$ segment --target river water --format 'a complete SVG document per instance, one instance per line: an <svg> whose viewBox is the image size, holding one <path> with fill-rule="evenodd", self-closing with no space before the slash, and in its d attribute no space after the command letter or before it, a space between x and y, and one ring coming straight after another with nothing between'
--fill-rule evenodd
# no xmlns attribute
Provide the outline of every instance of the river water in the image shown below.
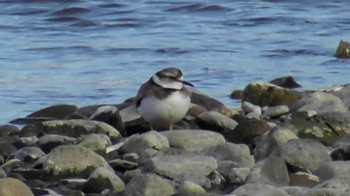
<svg viewBox="0 0 350 196"><path fill-rule="evenodd" d="M312 89L349 82L350 65L349 60L340 60L333 57L340 39L350 40L350 6L347 0L324 1L314 0L278 1L246 0L242 1L222 0L211 1L171 0L145 0L123 1L79 0L75 1L61 0L0 0L0 124L5 123L12 119L25 116L31 112L55 104L67 103L81 106L106 103L118 103L131 96L135 95L139 86L155 72L165 67L176 66L183 70L186 79L194 84L197 88L229 105L235 106L239 104L228 97L232 90L244 88L251 81L267 81L285 75L292 75L303 85L302 89Z"/></svg>

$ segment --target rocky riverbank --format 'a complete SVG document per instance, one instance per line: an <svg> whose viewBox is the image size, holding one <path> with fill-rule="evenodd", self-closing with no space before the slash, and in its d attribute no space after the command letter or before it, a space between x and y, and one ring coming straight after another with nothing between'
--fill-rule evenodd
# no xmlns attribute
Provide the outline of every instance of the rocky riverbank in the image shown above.
<svg viewBox="0 0 350 196"><path fill-rule="evenodd" d="M262 82L249 84L241 91L236 91L231 95L242 100L241 108L232 108L192 88L192 106L184 119L175 125L173 131L150 131L149 127L132 106L132 98L120 104L91 106L80 108L74 105L55 105L33 113L24 118L15 119L10 124L0 125L0 196L24 195L124 195L128 196L143 195L153 196L182 195L290 195L294 196L339 195L350 195L350 84L312 91L298 91L290 88L300 86L291 77L274 80L269 83ZM18 124L24 125L22 129Z"/></svg>

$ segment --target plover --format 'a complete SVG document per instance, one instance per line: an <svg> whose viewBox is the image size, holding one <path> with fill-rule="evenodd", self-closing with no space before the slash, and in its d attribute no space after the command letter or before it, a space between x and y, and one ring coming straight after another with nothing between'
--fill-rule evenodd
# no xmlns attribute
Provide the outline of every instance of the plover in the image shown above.
<svg viewBox="0 0 350 196"><path fill-rule="evenodd" d="M193 86L192 84L184 80L182 72L179 68L170 67L157 72L145 83L139 88L135 101L136 101L136 106L141 116L151 125L151 129L156 128L169 128L169 130L172 130L173 123L180 121L186 114L189 109L190 105L190 93L184 85Z"/></svg>

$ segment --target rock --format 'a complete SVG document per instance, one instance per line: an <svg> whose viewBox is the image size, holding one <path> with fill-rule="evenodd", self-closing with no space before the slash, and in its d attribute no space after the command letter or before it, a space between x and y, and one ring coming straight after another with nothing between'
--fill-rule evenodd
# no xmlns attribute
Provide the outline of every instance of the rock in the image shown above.
<svg viewBox="0 0 350 196"><path fill-rule="evenodd" d="M221 102L215 99L210 97L202 92L198 91L196 88L192 88L188 87L187 89L191 92L191 103L201 106L205 108L209 111L213 110L217 110L217 109L222 107L224 104Z"/></svg>
<svg viewBox="0 0 350 196"><path fill-rule="evenodd" d="M349 108L350 110L350 83L348 84L342 85L342 86L338 88L335 92L332 92L332 94L338 97L344 102L348 109Z"/></svg>
<svg viewBox="0 0 350 196"><path fill-rule="evenodd" d="M134 162L125 160L117 159L113 159L115 160L112 160L108 162L113 169L117 171L125 172L127 170L131 170L136 169L138 168L138 164Z"/></svg>
<svg viewBox="0 0 350 196"><path fill-rule="evenodd" d="M233 184L242 184L247 181L246 180L251 171L249 168L233 168L229 171L228 176L229 182Z"/></svg>
<svg viewBox="0 0 350 196"><path fill-rule="evenodd" d="M101 107L100 107L91 115L90 120L94 120L104 122L110 125L120 132L123 136L126 136L127 135L121 116L119 113L118 109L114 106L103 106Z"/></svg>
<svg viewBox="0 0 350 196"><path fill-rule="evenodd" d="M115 171L111 171L105 168L96 168L93 173L92 172L86 183L84 184L83 189L85 193L100 193L106 189L110 189L112 193L118 193L123 191L125 187L125 185L123 181L113 172Z"/></svg>
<svg viewBox="0 0 350 196"><path fill-rule="evenodd" d="M334 161L330 162L326 162L320 165L314 173L316 175L322 180L320 181L325 181L334 178L338 178L343 176L344 175L348 175L350 171L350 165L348 161Z"/></svg>
<svg viewBox="0 0 350 196"><path fill-rule="evenodd" d="M255 156L256 160L260 160L270 155L271 152L280 145L289 141L290 140L294 139L298 139L294 132L291 131L290 128L277 126L271 130L262 135L258 138L255 139L254 158Z"/></svg>
<svg viewBox="0 0 350 196"><path fill-rule="evenodd" d="M239 115L240 113L241 112L237 109L232 107L228 107L224 105L224 106L221 107L215 110L216 111L226 116L231 118L236 115Z"/></svg>
<svg viewBox="0 0 350 196"><path fill-rule="evenodd" d="M304 172L297 172L291 175L290 176L290 186L296 186L309 187L313 187L319 183L320 181L318 177L312 174Z"/></svg>
<svg viewBox="0 0 350 196"><path fill-rule="evenodd" d="M302 193L307 191L308 190L310 189L305 187L291 186L286 186L281 188L283 189L283 190L291 196L299 196L303 195Z"/></svg>
<svg viewBox="0 0 350 196"><path fill-rule="evenodd" d="M20 130L17 126L12 125L8 124L4 125L0 125L0 140L2 139L8 143L12 144L14 142L17 140L17 135L19 134Z"/></svg>
<svg viewBox="0 0 350 196"><path fill-rule="evenodd" d="M231 193L229 194L240 196L263 196L267 195L289 196L283 189L271 186L272 185L258 184L249 184L249 183L241 186Z"/></svg>
<svg viewBox="0 0 350 196"><path fill-rule="evenodd" d="M287 75L289 76L285 76L274 79L269 82L269 83L285 88L297 88L302 86L295 80L293 76Z"/></svg>
<svg viewBox="0 0 350 196"><path fill-rule="evenodd" d="M174 131L165 131L160 133L163 135L168 139L170 147L171 147L188 150L204 148L210 146L214 146L225 142L225 138L222 135L215 132L203 130L178 130Z"/></svg>
<svg viewBox="0 0 350 196"><path fill-rule="evenodd" d="M111 146L112 144L108 136L107 136L103 134L91 134L82 137L82 141L77 145L81 145L97 153L102 155L106 154L106 151L107 147Z"/></svg>
<svg viewBox="0 0 350 196"><path fill-rule="evenodd" d="M207 112L207 110L203 107L195 104L191 104L189 109L187 113L187 115L195 117L197 117L201 114Z"/></svg>
<svg viewBox="0 0 350 196"><path fill-rule="evenodd" d="M158 132L154 131L150 131L139 135L134 135L129 137L128 139L121 148L120 151L124 153L136 153L140 154L143 151L148 148L151 148L161 150L168 148L169 148L169 142L167 138Z"/></svg>
<svg viewBox="0 0 350 196"><path fill-rule="evenodd" d="M256 83L251 83L247 86L245 88L243 91L243 96L242 101L247 101L255 105L262 106L260 107L267 106L272 106L285 105L289 106L301 98L301 93L299 92L283 88L280 87L269 83L258 82Z"/></svg>
<svg viewBox="0 0 350 196"><path fill-rule="evenodd" d="M346 41L340 40L338 47L336 51L335 56L338 58L350 58L350 43Z"/></svg>
<svg viewBox="0 0 350 196"><path fill-rule="evenodd" d="M252 169L248 177L246 182L249 183L254 183L272 185L272 186L281 187L289 185L289 176L287 167L283 159L273 156L271 156L259 161L258 161Z"/></svg>
<svg viewBox="0 0 350 196"><path fill-rule="evenodd" d="M107 105L88 105L90 106L85 106L80 108L66 118L67 119L88 119L95 113L97 109L101 107L105 106Z"/></svg>
<svg viewBox="0 0 350 196"><path fill-rule="evenodd" d="M217 168L217 163L215 159L211 157L196 155L166 155L164 156L157 156L150 158L150 160L144 164L145 168L149 171L151 171L165 177L172 179L180 175L185 173L189 173L193 175L202 176L207 176Z"/></svg>
<svg viewBox="0 0 350 196"><path fill-rule="evenodd" d="M338 148L345 147L346 149L346 146L350 145L350 134L347 134L343 135L337 139L335 143L334 142L333 147Z"/></svg>
<svg viewBox="0 0 350 196"><path fill-rule="evenodd" d="M320 92L313 92L305 95L299 100L297 101L290 107L291 111L305 112L308 111L315 111L319 114L321 114L327 112L347 112L348 110L346 106L343 101L334 95L328 93Z"/></svg>
<svg viewBox="0 0 350 196"><path fill-rule="evenodd" d="M265 121L257 119L247 119L249 120L244 120L240 122L239 123L235 128L234 130L225 134L225 137L227 141L235 143L243 143L248 144L252 143L253 138L254 138L261 135L267 131L271 129L271 127Z"/></svg>
<svg viewBox="0 0 350 196"><path fill-rule="evenodd" d="M10 155L15 153L17 150L13 145L8 143L4 141L1 141L0 139L0 154L3 158L7 159Z"/></svg>
<svg viewBox="0 0 350 196"><path fill-rule="evenodd" d="M87 178L94 169L100 167L105 167L113 171L104 158L90 150L82 146L74 145L63 145L55 148L48 154L38 161L35 168L37 168L42 164L42 178L47 180L62 179L62 178L77 177Z"/></svg>
<svg viewBox="0 0 350 196"><path fill-rule="evenodd" d="M125 196L170 196L174 194L174 192L173 188L170 183L166 180L156 175L152 174L139 174L132 178L125 188L124 193Z"/></svg>
<svg viewBox="0 0 350 196"><path fill-rule="evenodd" d="M150 130L150 127L146 121L142 118L137 109L135 104L132 104L129 106L119 110L119 112L125 127L127 135L129 136L138 133L142 133L146 132Z"/></svg>
<svg viewBox="0 0 350 196"><path fill-rule="evenodd" d="M284 105L280 105L280 106L267 107L269 108L264 112L263 117L273 118L278 117L284 114L287 114L289 111L289 107Z"/></svg>
<svg viewBox="0 0 350 196"><path fill-rule="evenodd" d="M330 155L332 159L332 160L336 161L340 160L345 161L350 161L350 145L346 145L348 146L343 146L336 149L332 151L331 155Z"/></svg>
<svg viewBox="0 0 350 196"><path fill-rule="evenodd" d="M226 160L238 162L236 163L239 165L237 166L250 168L255 164L254 157L250 155L250 152L248 146L243 144L225 143L214 146L210 147L199 152L203 155L214 157L218 163L222 161L228 161Z"/></svg>
<svg viewBox="0 0 350 196"><path fill-rule="evenodd" d="M253 112L259 115L263 114L262 113L261 107L258 106L250 103L246 101L244 101L241 106L241 107L243 110L244 111L247 113L249 113Z"/></svg>
<svg viewBox="0 0 350 196"><path fill-rule="evenodd" d="M17 159L11 159L5 162L5 163L1 165L1 167L4 171L7 175L8 174L13 171L13 170L17 168L24 167L24 163L21 161Z"/></svg>
<svg viewBox="0 0 350 196"><path fill-rule="evenodd" d="M232 99L241 100L243 97L243 90L235 90L230 94L230 98Z"/></svg>
<svg viewBox="0 0 350 196"><path fill-rule="evenodd" d="M63 135L71 137L79 137L83 135L86 135L94 133L105 134L110 137L111 141L114 142L118 141L121 137L120 133L115 129L111 126L105 123L96 121L84 120L55 120L53 121L48 121L40 123L32 124L26 126L22 129L20 133L20 137L37 136L43 134L52 134Z"/></svg>
<svg viewBox="0 0 350 196"><path fill-rule="evenodd" d="M53 149L58 146L63 145L70 145L76 143L76 138L65 136L53 134L46 134L39 138L37 143L35 144L40 148L46 153L48 153Z"/></svg>
<svg viewBox="0 0 350 196"><path fill-rule="evenodd" d="M14 178L2 178L4 179L0 179L0 195L3 196L34 196L33 192L32 192L28 186L19 180Z"/></svg>
<svg viewBox="0 0 350 196"><path fill-rule="evenodd" d="M28 163L33 163L40 158L46 154L39 148L35 147L24 147L19 150L14 154L14 158L22 161Z"/></svg>
<svg viewBox="0 0 350 196"><path fill-rule="evenodd" d="M185 181L181 183L178 188L177 194L184 195L201 195L206 193L206 191L200 186L190 181Z"/></svg>
<svg viewBox="0 0 350 196"><path fill-rule="evenodd" d="M200 128L214 131L222 133L229 132L233 130L237 125L238 123L232 119L218 112L214 111L210 111L202 114L196 119L196 122L197 124Z"/></svg>
<svg viewBox="0 0 350 196"><path fill-rule="evenodd" d="M308 139L294 139L282 144L275 149L271 154L277 156L281 157L289 166L295 167L298 169L306 169L311 171L315 171L319 166L325 162L331 161L331 159L326 148L320 143L316 141Z"/></svg>
<svg viewBox="0 0 350 196"><path fill-rule="evenodd" d="M344 191L345 190L341 190L326 188L312 188L304 193L303 196L319 196L323 195L328 196L346 196L349 194Z"/></svg>
<svg viewBox="0 0 350 196"><path fill-rule="evenodd" d="M20 148L24 147L33 146L38 142L38 138L36 136L33 136L29 137L20 137L12 144L16 145L14 146L19 149Z"/></svg>
<svg viewBox="0 0 350 196"><path fill-rule="evenodd" d="M5 172L2 168L1 166L0 168L0 179L5 178L7 178L7 174ZM2 164L2 163L1 162L1 164Z"/></svg>

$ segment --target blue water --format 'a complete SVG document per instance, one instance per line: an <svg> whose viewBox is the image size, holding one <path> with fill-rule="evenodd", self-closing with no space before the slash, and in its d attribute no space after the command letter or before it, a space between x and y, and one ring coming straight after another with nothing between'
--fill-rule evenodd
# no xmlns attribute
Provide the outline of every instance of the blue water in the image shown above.
<svg viewBox="0 0 350 196"><path fill-rule="evenodd" d="M155 71L170 66L176 66L182 69L186 79L195 84L199 89L229 105L237 106L237 102L230 100L228 96L232 90L244 88L250 81L267 81L285 75L293 75L304 87L300 90L311 89L349 82L350 65L349 60L338 60L333 56L340 39L350 40L350 8L348 0L328 1L311 0L283 1L246 1L218 0L214 1L140 0L135 1L65 0L0 0L0 124L15 118L25 116L31 112L55 104L66 103L81 106L104 103L118 103L135 94L140 84L147 80Z"/></svg>

